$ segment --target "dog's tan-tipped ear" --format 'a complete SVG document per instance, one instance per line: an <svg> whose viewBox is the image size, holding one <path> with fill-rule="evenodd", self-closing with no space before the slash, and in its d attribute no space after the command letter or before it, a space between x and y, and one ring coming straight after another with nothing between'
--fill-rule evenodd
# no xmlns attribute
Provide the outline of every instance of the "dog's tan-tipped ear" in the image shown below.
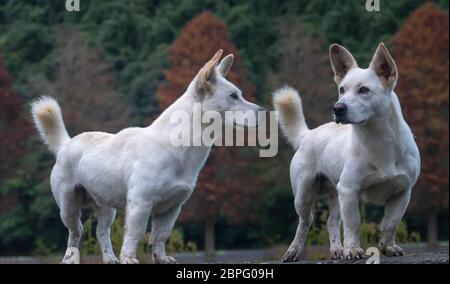
<svg viewBox="0 0 450 284"><path fill-rule="evenodd" d="M380 43L377 49L370 65L370 68L375 71L375 72L379 77L382 83L387 87L391 87L395 86L395 84L398 78L398 71L395 63L384 44Z"/></svg>
<svg viewBox="0 0 450 284"><path fill-rule="evenodd" d="M335 75L334 79L338 86L349 70L353 68L357 68L358 66L356 61L352 55L347 49L340 45L336 44L331 44L329 54L332 67Z"/></svg>
<svg viewBox="0 0 450 284"><path fill-rule="evenodd" d="M207 92L211 91L212 84L214 83L215 77L216 76L215 71L216 67L218 64L223 53L223 49L219 49L216 53L200 70L198 74L197 85L197 89L202 92Z"/></svg>
<svg viewBox="0 0 450 284"><path fill-rule="evenodd" d="M217 69L222 76L225 77L228 73L232 66L234 61L234 55L232 54L230 54L225 57L224 57L218 66Z"/></svg>

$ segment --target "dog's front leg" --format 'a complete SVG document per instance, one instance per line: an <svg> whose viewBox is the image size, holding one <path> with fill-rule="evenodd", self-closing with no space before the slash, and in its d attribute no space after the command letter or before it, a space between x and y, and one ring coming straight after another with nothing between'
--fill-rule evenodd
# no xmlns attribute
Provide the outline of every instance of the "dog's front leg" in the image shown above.
<svg viewBox="0 0 450 284"><path fill-rule="evenodd" d="M359 233L360 231L360 226L359 195L359 189L354 183L350 183L340 182L337 186L340 209L343 221L344 227L344 259L359 259L364 258L365 254L363 250L361 249Z"/></svg>
<svg viewBox="0 0 450 284"><path fill-rule="evenodd" d="M381 238L379 244L382 253L388 256L398 256L405 255L403 249L398 246L395 242L395 233L400 222L405 212L410 200L411 190L411 189L405 191L400 194L393 197L388 200L385 206L384 215L383 219L379 227L381 232Z"/></svg>
<svg viewBox="0 0 450 284"><path fill-rule="evenodd" d="M123 243L120 256L120 262L123 264L139 264L136 254L139 243L144 237L150 215L152 208L152 203L148 200L142 200L140 195L139 198L128 198L127 201L125 221L125 230Z"/></svg>
<svg viewBox="0 0 450 284"><path fill-rule="evenodd" d="M170 256L167 256L165 249L166 243L169 238L176 220L179 215L181 209L181 205L180 205L173 208L162 214L152 216L152 228L149 242L152 246L152 255L154 263L159 264L173 264L177 263L176 259Z"/></svg>

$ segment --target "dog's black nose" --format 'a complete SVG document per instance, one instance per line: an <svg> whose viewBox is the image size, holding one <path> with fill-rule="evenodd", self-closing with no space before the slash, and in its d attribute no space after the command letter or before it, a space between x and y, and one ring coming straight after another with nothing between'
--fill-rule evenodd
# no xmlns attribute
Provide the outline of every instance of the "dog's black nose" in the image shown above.
<svg viewBox="0 0 450 284"><path fill-rule="evenodd" d="M345 114L347 111L347 106L343 103L336 103L333 108L333 111L336 116L340 116Z"/></svg>

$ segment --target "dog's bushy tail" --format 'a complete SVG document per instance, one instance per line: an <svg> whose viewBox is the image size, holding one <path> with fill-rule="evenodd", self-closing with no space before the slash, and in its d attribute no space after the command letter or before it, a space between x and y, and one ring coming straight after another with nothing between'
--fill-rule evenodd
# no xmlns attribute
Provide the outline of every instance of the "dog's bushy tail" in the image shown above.
<svg viewBox="0 0 450 284"><path fill-rule="evenodd" d="M274 92L273 97L273 102L275 109L278 113L278 116L282 131L282 132L286 137L290 145L295 149L299 148L300 142L300 135L309 130L309 129L306 123L303 111L302 104L300 96L297 91L293 87L286 86Z"/></svg>
<svg viewBox="0 0 450 284"><path fill-rule="evenodd" d="M38 131L41 137L51 150L56 156L62 144L70 139L64 124L60 107L56 100L50 97L44 96L34 101L31 105L31 109L33 120Z"/></svg>

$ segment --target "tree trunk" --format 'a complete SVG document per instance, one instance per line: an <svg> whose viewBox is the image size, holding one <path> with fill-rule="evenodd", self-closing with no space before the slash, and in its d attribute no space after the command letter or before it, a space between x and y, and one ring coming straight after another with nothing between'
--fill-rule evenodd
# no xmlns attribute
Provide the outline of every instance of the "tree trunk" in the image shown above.
<svg viewBox="0 0 450 284"><path fill-rule="evenodd" d="M433 251L437 249L438 247L438 236L437 238L438 232L438 224L437 226L438 212L436 206L432 206L428 212L427 229L427 236L428 248Z"/></svg>
<svg viewBox="0 0 450 284"><path fill-rule="evenodd" d="M204 243L205 259L208 261L212 261L214 257L215 253L215 221L213 216L207 216L205 222L205 230Z"/></svg>

